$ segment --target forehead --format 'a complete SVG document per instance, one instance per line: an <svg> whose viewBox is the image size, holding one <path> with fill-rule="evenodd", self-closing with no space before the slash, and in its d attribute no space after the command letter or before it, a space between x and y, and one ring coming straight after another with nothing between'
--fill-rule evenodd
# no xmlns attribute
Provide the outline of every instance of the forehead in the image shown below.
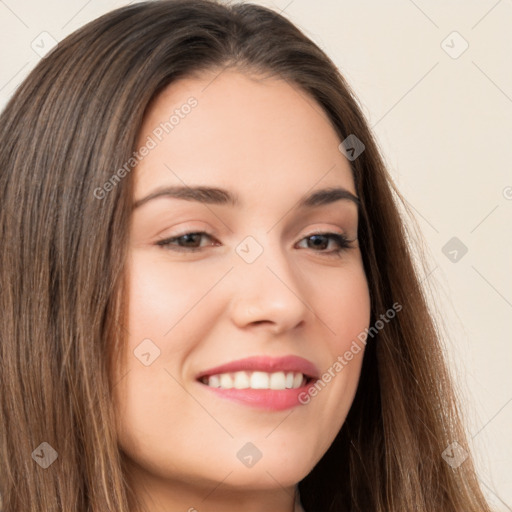
<svg viewBox="0 0 512 512"><path fill-rule="evenodd" d="M306 190L317 187L342 186L355 194L350 164L338 148L340 140L322 108L305 92L288 81L276 78L264 78L231 70L224 70L180 80L167 87L152 103L146 113L138 140L138 147L145 145L152 148L138 165L135 174L136 197L149 192L157 186L173 184L214 185L237 190L242 197L269 196L272 190L287 191L303 195Z"/></svg>

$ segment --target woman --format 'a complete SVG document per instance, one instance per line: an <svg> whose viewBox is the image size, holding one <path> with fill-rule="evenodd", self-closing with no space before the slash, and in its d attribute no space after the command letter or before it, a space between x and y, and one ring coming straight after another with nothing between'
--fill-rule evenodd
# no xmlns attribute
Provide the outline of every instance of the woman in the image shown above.
<svg viewBox="0 0 512 512"><path fill-rule="evenodd" d="M399 198L352 92L327 56L284 17L251 4L227 6L208 0L167 0L134 5L109 13L72 34L42 61L19 88L0 118L1 257L1 413L2 417L0 487L5 511L31 510L202 511L486 511L458 415L435 324L426 305L395 198Z"/></svg>

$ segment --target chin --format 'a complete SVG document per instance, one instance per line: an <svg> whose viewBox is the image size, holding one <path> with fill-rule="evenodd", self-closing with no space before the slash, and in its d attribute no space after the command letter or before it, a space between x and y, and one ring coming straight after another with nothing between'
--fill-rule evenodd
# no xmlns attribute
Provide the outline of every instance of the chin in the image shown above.
<svg viewBox="0 0 512 512"><path fill-rule="evenodd" d="M246 491L257 491L287 488L295 486L299 482L311 471L312 467L297 468L285 467L283 463L279 465L256 469L257 468L248 469L238 468L232 472L223 484L231 487L234 489L238 489Z"/></svg>

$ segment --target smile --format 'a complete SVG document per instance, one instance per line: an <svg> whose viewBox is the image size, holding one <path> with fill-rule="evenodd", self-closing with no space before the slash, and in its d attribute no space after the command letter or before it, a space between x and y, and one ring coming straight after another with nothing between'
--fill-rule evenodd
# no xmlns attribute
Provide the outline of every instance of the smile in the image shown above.
<svg viewBox="0 0 512 512"><path fill-rule="evenodd" d="M247 406L272 411L277 411L305 405L299 399L299 395L308 389L311 384L318 379L319 372L315 365L306 359L296 356L288 356L277 358L273 358L265 356L257 356L231 362L200 373L197 377L197 381L206 389L220 398L234 401Z"/></svg>
<svg viewBox="0 0 512 512"><path fill-rule="evenodd" d="M240 371L232 373L224 373L203 377L201 382L210 387L226 389L270 389L274 390L295 389L300 388L308 379L303 373L297 372L278 372L270 373L259 371L250 372L244 371Z"/></svg>

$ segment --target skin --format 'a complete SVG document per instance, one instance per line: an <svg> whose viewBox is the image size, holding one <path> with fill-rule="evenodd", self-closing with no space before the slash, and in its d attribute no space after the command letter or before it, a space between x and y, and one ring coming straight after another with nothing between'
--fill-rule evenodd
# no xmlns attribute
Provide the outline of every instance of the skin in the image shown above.
<svg viewBox="0 0 512 512"><path fill-rule="evenodd" d="M262 78L232 69L177 81L163 91L147 111L139 138L139 148L157 127L193 95L199 104L172 129L134 170L134 202L164 185L205 185L228 189L240 197L241 207L162 197L147 202L133 210L127 274L129 292L127 358L119 370L123 377L114 390L120 448L129 460L129 478L151 512L275 511L292 512L295 485L308 474L329 447L349 411L358 384L363 354L363 349L308 404L281 411L266 411L220 398L195 379L200 371L234 360L257 355L297 355L312 361L323 374L348 348L370 321L369 291L357 239L358 214L356 205L347 199L314 208L298 210L295 205L303 195L325 187L343 187L356 195L349 163L338 147L341 141L320 106L301 90L278 78ZM212 236L195 239L199 252L176 252L179 241L168 247L157 245L159 240L204 230ZM252 264L245 261L234 250L246 236L252 236L264 251ZM325 232L342 233L352 242L349 248L336 255L337 242L328 238L318 248L309 238L312 233ZM148 367L133 355L138 345L149 338L161 352ZM249 441L264 455L253 467L247 468L235 455Z"/></svg>

